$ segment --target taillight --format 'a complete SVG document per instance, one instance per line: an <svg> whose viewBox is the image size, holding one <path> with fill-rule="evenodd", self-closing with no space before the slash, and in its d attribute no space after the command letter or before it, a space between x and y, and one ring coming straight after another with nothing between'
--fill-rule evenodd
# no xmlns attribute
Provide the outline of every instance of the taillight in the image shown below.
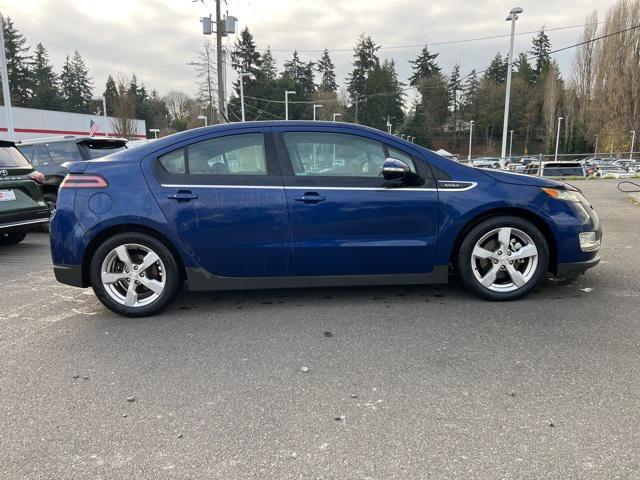
<svg viewBox="0 0 640 480"><path fill-rule="evenodd" d="M108 185L107 181L100 175L90 175L68 174L65 178L59 188L106 188Z"/></svg>
<svg viewBox="0 0 640 480"><path fill-rule="evenodd" d="M29 174L29 178L39 183L43 183L45 179L45 175L41 172L37 171L35 171Z"/></svg>

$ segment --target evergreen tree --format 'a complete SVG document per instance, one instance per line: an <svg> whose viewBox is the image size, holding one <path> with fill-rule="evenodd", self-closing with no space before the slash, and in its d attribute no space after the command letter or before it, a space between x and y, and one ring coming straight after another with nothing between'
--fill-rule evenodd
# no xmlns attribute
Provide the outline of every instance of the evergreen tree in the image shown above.
<svg viewBox="0 0 640 480"><path fill-rule="evenodd" d="M428 45L425 45L421 52L415 60L409 61L411 65L413 72L409 79L409 84L416 87L421 79L429 77L433 75L440 74L441 70L436 61L439 54L431 54L428 49Z"/></svg>
<svg viewBox="0 0 640 480"><path fill-rule="evenodd" d="M79 52L76 49L72 58L67 55L60 77L61 93L65 108L67 111L79 113L88 113L90 108L92 93L92 81L85 63Z"/></svg>
<svg viewBox="0 0 640 480"><path fill-rule="evenodd" d="M485 78L489 79L493 81L498 84L506 82L507 66L505 61L500 53L498 52L491 62L485 73Z"/></svg>
<svg viewBox="0 0 640 480"><path fill-rule="evenodd" d="M545 68L550 64L551 58L550 54L551 46L549 38L545 32L543 27L537 35L532 41L532 47L529 53L536 57L535 66L534 70L536 78L540 75Z"/></svg>
<svg viewBox="0 0 640 480"><path fill-rule="evenodd" d="M59 107L59 99L58 82L57 77L53 71L53 66L50 64L48 54L44 46L40 42L36 47L34 51L35 58L31 74L32 78L32 86L33 92L28 104L30 108L47 109L55 109Z"/></svg>
<svg viewBox="0 0 640 480"><path fill-rule="evenodd" d="M451 74L449 78L448 87L449 109L455 114L459 110L459 106L460 94L462 91L462 83L460 75L460 67L457 63L453 69Z"/></svg>
<svg viewBox="0 0 640 480"><path fill-rule="evenodd" d="M246 26L240 33L235 43L235 48L231 54L231 63L234 70L239 73L249 73L255 76L259 73L261 63L261 57L259 52L257 51L253 36Z"/></svg>
<svg viewBox="0 0 640 480"><path fill-rule="evenodd" d="M463 104L465 108L472 105L476 97L480 86L477 73L474 68L467 76L464 83L463 90Z"/></svg>
<svg viewBox="0 0 640 480"><path fill-rule="evenodd" d="M394 61L385 60L382 64L375 64L369 73L366 82L366 94L368 98L365 105L363 103L359 118L359 123L383 130L386 130L386 121L387 117L391 118L395 124L402 124L404 116L403 108L404 102L404 95L402 91L402 85L398 80Z"/></svg>
<svg viewBox="0 0 640 480"><path fill-rule="evenodd" d="M354 55L353 70L347 79L348 83L347 90L353 99L357 97L361 97L365 94L367 78L372 69L379 64L379 60L376 54L380 47L374 43L371 37L362 34L359 38L354 51Z"/></svg>
<svg viewBox="0 0 640 480"><path fill-rule="evenodd" d="M2 16L2 26L3 30L8 76L9 90L13 106L26 106L32 93L32 78L30 70L32 63L32 57L29 53L29 48L26 44L26 39L15 27L11 18Z"/></svg>
<svg viewBox="0 0 640 480"><path fill-rule="evenodd" d="M311 95L315 90L314 71L316 65L312 62L305 62L301 60L296 50L293 53L292 59L284 63L283 77L292 81L295 85L295 89L297 98L309 99Z"/></svg>
<svg viewBox="0 0 640 480"><path fill-rule="evenodd" d="M522 79L523 82L528 83L533 83L536 74L529 63L526 53L521 52L515 62L514 67L516 71L516 77Z"/></svg>
<svg viewBox="0 0 640 480"><path fill-rule="evenodd" d="M109 75L106 82L105 86L105 90L103 94L106 101L107 115L112 114L118 99L118 90L115 82L112 76Z"/></svg>
<svg viewBox="0 0 640 480"><path fill-rule="evenodd" d="M321 79L319 85L319 89L323 91L332 92L337 90L338 86L336 82L335 67L329 55L329 52L326 48L317 64L317 69L321 76Z"/></svg>
<svg viewBox="0 0 640 480"><path fill-rule="evenodd" d="M261 57L261 61L260 74L263 79L268 80L275 80L278 74L276 62L271 52L270 47L267 48Z"/></svg>

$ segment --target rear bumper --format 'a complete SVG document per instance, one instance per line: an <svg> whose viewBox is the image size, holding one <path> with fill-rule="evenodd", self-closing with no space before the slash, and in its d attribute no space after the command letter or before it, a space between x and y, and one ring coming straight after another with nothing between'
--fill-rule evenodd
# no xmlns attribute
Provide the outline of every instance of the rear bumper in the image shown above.
<svg viewBox="0 0 640 480"><path fill-rule="evenodd" d="M587 270L594 267L599 264L601 258L598 253L594 258L589 260L580 262L562 263L558 263L557 268L557 276L560 277L573 275L583 273Z"/></svg>
<svg viewBox="0 0 640 480"><path fill-rule="evenodd" d="M39 210L0 215L0 231L5 232L23 230L33 227L45 224L49 221L49 209L37 209Z"/></svg>
<svg viewBox="0 0 640 480"><path fill-rule="evenodd" d="M79 287L83 288L89 286L83 282L82 267L79 265L65 265L53 264L54 272L55 277L58 282L72 286Z"/></svg>

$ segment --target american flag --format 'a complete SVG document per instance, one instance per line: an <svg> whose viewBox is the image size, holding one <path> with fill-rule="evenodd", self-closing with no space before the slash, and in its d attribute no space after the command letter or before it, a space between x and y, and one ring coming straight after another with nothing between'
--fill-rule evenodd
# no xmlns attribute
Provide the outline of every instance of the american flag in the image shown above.
<svg viewBox="0 0 640 480"><path fill-rule="evenodd" d="M89 132L90 136L94 136L99 129L99 124L91 120L90 123L90 127Z"/></svg>

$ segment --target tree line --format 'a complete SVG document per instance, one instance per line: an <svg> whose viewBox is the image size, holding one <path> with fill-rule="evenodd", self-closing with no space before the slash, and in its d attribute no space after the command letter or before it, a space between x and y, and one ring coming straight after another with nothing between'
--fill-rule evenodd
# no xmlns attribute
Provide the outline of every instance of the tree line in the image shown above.
<svg viewBox="0 0 640 480"><path fill-rule="evenodd" d="M439 55L425 45L414 59L410 60L411 75L403 82L398 78L395 59L380 59L380 46L368 35L361 35L355 43L351 70L340 89L330 53L326 48L317 59L303 59L296 50L279 68L269 47L261 51L248 27L239 33L230 55L231 68L237 73L226 112L218 112L214 48L206 39L194 62L198 92L194 97L174 90L161 97L155 90L149 91L134 74L129 77L108 77L104 92L109 114L121 118L140 118L146 120L147 128L160 128L164 134L201 125L200 115L206 115L210 123L218 121L239 121L241 117L239 74L244 74L245 119L250 120L285 119L284 91L296 91L289 97L288 114L290 119L312 119L315 104L319 120L332 120L337 113L340 120L359 123L386 131L389 121L393 132L415 137L417 143L433 148L444 148L457 153L467 153L469 125L473 120L474 155L495 154L500 152L508 59L498 51L485 68L462 75L460 64L445 73L439 63ZM630 148L630 130L636 130L640 103L640 29L632 28L640 23L640 0L620 0L609 9L601 28L596 11L587 18L580 38L571 75L565 79L552 55L551 42L543 26L528 48L514 59L509 127L513 132L513 154L550 153L554 150L558 117L563 117L560 151L565 153L594 151L624 151ZM101 100L92 99L93 82L83 59L77 51L67 58L59 74L54 71L43 44L39 44L31 51L9 17L3 24L8 62L11 96L16 106L96 113L101 109ZM117 131L126 136L128 126L124 121Z"/></svg>

